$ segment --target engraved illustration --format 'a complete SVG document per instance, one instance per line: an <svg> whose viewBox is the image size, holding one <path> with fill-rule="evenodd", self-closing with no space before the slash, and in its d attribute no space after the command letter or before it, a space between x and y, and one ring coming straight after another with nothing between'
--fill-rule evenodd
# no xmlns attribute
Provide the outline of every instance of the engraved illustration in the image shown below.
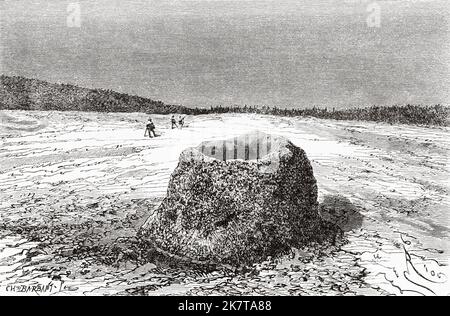
<svg viewBox="0 0 450 316"><path fill-rule="evenodd" d="M0 296L40 296L105 295L138 296L225 296L388 295L441 296L450 294L449 267L450 238L449 195L450 6L448 1L284 0L121 0L44 1L4 0L0 2Z"/></svg>

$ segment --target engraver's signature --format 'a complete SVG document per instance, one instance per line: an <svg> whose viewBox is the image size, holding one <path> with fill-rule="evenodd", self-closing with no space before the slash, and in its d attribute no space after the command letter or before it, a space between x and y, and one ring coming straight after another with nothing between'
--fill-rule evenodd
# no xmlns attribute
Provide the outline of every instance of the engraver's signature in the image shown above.
<svg viewBox="0 0 450 316"><path fill-rule="evenodd" d="M51 281L44 283L37 282L27 283L11 283L6 285L5 291L11 293L11 294L15 293L20 294L38 294L36 295L45 294L50 294L58 292L62 290L64 282L56 282Z"/></svg>

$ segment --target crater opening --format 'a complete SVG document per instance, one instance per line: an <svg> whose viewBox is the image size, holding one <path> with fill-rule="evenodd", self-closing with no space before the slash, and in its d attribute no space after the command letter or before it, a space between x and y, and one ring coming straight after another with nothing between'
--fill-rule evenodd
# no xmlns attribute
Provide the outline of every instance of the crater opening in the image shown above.
<svg viewBox="0 0 450 316"><path fill-rule="evenodd" d="M244 160L248 161L255 160L259 160L263 158L274 151L276 151L279 144L274 140L273 136L259 132L243 135L229 139L223 140L204 142L199 145L197 149L203 154L221 161L236 160Z"/></svg>

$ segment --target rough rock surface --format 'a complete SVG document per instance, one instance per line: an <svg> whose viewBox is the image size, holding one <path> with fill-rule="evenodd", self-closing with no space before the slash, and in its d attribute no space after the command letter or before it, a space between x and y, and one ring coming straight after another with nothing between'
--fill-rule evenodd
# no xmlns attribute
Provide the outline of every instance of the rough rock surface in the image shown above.
<svg viewBox="0 0 450 316"><path fill-rule="evenodd" d="M317 188L311 165L304 151L285 138L256 132L228 140L202 143L198 147L185 149L180 156L179 163L172 175L166 196L159 208L151 215L140 231L141 237L149 241L160 250L173 257L208 263L246 264L256 262L287 251L293 246L297 246L312 241L333 241L340 229L321 220L318 211Z"/></svg>

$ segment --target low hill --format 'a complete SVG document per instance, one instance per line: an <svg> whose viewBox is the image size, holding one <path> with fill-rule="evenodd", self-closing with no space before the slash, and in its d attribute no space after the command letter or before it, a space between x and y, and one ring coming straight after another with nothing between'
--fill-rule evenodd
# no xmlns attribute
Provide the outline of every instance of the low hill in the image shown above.
<svg viewBox="0 0 450 316"><path fill-rule="evenodd" d="M0 109L18 110L47 110L70 111L121 112L140 112L152 114L164 114L175 113L196 115L201 114L244 113L252 113L291 117L297 116L339 120L350 120L384 122L395 124L426 125L439 126L449 126L450 107L441 105L410 105L378 106L344 109L329 109L321 107L303 108L285 108L262 106L219 106L207 108L191 108L179 105L170 105L163 102L137 96L120 93L111 90L82 88L74 85L49 83L41 80L23 78L23 77L0 75Z"/></svg>
<svg viewBox="0 0 450 316"><path fill-rule="evenodd" d="M177 105L169 105L162 102L153 100L146 98L115 92L111 90L95 89L84 88L68 84L57 84L45 82L45 81L14 76L13 77L2 75L0 77L0 109L44 110L73 111L121 112L140 112L160 114L189 112L190 109Z"/></svg>

